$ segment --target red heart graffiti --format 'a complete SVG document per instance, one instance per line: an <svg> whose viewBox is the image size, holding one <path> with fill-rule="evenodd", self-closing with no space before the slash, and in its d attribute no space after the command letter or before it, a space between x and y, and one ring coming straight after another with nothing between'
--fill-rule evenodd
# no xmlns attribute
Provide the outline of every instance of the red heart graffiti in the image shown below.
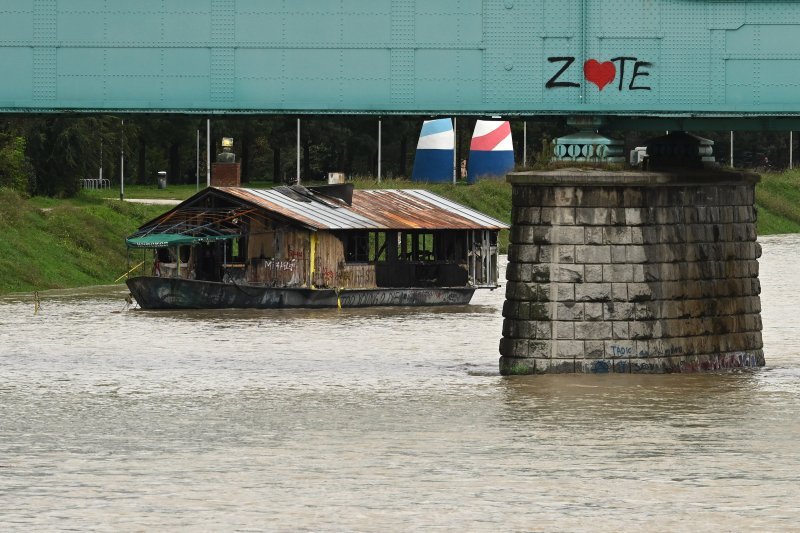
<svg viewBox="0 0 800 533"><path fill-rule="evenodd" d="M590 82L596 84L601 92L604 87L615 79L617 71L613 62L607 62L601 63L593 59L586 61L584 68L585 78Z"/></svg>

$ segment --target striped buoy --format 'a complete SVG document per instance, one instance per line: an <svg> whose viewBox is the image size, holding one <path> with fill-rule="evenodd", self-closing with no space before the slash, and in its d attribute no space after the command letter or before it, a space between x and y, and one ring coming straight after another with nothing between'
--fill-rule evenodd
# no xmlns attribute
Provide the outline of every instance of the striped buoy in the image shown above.
<svg viewBox="0 0 800 533"><path fill-rule="evenodd" d="M451 119L447 118L428 121L424 121L415 156L412 180L418 182L451 182L453 175L454 153L454 133Z"/></svg>
<svg viewBox="0 0 800 533"><path fill-rule="evenodd" d="M511 130L509 121L486 121L478 120L476 124L471 144L468 168L468 182L472 184L482 177L501 177L513 170L515 165Z"/></svg>

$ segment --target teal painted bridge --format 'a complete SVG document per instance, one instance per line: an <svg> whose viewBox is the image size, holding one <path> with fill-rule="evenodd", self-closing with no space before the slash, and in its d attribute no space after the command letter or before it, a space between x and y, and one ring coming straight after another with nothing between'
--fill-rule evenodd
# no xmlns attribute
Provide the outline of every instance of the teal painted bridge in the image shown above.
<svg viewBox="0 0 800 533"><path fill-rule="evenodd" d="M5 113L72 112L259 113L314 114L324 113L501 115L505 116L580 115L622 117L643 122L667 119L683 123L702 118L705 123L728 127L726 120L759 117L758 126L787 128L800 118L800 1L778 0L138 0L0 0L0 111Z"/></svg>

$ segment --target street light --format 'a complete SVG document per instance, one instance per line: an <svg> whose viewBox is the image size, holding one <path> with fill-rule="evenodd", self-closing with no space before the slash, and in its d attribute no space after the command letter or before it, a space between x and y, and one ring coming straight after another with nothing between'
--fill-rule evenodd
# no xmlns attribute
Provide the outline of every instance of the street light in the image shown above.
<svg viewBox="0 0 800 533"><path fill-rule="evenodd" d="M120 200L124 202L124 119L121 119L121 138L120 143L121 153L120 176Z"/></svg>

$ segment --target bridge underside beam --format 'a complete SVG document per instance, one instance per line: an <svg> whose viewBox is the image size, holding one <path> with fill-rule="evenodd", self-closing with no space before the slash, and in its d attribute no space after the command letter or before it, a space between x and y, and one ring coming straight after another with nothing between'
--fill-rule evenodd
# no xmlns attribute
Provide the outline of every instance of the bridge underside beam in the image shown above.
<svg viewBox="0 0 800 533"><path fill-rule="evenodd" d="M71 116L102 115L174 115L218 117L320 116L393 116L426 119L444 116L466 116L485 118L501 117L508 120L529 121L567 120L575 118L576 114L560 113L487 113L455 111L436 112L432 111L411 113L394 111L356 110L333 111L329 110L286 110L170 109L128 109L122 108L69 110L61 109L34 108L25 110L0 108L0 115L13 116L48 115ZM738 116L642 116L620 115L580 115L594 123L603 130L654 131L800 131L800 115L790 116L768 116L747 114Z"/></svg>
<svg viewBox="0 0 800 533"><path fill-rule="evenodd" d="M6 74L0 86L0 113L57 112L239 114L501 115L509 118L580 114L645 117L641 126L622 118L626 127L665 129L666 122L646 117L678 117L691 130L688 118L797 116L800 84L800 0L745 0L722 2L714 0L533 0L519 3L506 0L464 0L437 3L408 0L306 0L302 2L260 2L253 0L140 1L134 11L126 3L91 0L5 0L0 3L0 72ZM768 119L749 127L760 129L777 127ZM726 124L718 123L719 129L743 129Z"/></svg>

